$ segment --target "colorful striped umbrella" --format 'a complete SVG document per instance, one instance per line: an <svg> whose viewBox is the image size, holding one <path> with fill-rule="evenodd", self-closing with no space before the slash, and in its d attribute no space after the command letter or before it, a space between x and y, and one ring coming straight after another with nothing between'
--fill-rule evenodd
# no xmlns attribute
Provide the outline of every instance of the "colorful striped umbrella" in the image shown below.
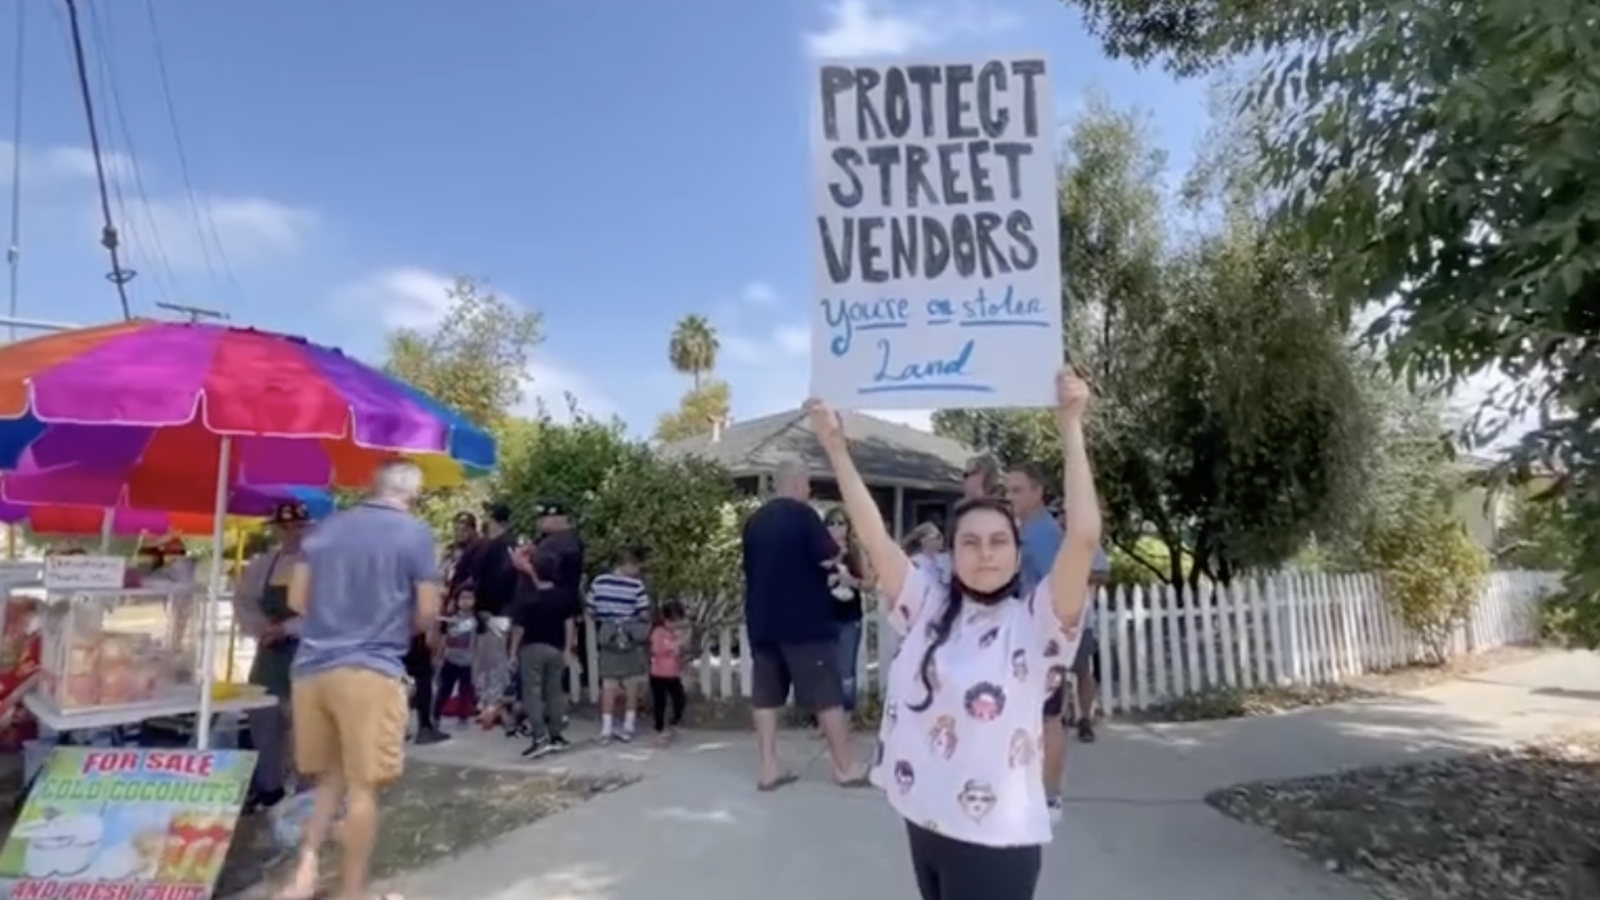
<svg viewBox="0 0 1600 900"><path fill-rule="evenodd" d="M124 537L178 535L190 537L210 537L216 524L211 514L158 511L125 507L104 510L75 506L30 506L0 501L0 524L26 524L34 533L58 535L104 535L107 511L111 514L111 535ZM271 514L279 503L292 500L304 503L313 519L324 518L335 506L332 494L307 487L236 490L225 526L228 530L252 527Z"/></svg>
<svg viewBox="0 0 1600 900"><path fill-rule="evenodd" d="M366 483L379 463L400 455L418 463L431 486L449 486L494 467L496 445L490 435L417 390L335 350L283 334L206 324L138 320L42 336L0 348L0 459L0 469L8 469L3 499L15 503L204 512L216 508L216 485L226 459L226 485L286 485L355 487Z"/></svg>

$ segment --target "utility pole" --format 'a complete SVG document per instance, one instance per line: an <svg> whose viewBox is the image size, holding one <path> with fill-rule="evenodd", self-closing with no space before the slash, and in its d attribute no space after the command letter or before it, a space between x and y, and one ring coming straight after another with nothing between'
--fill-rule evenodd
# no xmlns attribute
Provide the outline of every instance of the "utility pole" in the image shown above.
<svg viewBox="0 0 1600 900"><path fill-rule="evenodd" d="M155 306L186 318L191 323L198 323L202 321L228 321L231 316L219 310L166 302L156 302Z"/></svg>

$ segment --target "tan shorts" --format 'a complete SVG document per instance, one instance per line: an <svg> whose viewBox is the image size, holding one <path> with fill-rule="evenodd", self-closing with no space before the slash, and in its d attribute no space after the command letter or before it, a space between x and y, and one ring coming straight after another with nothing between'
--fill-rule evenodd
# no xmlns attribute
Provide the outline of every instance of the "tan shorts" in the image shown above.
<svg viewBox="0 0 1600 900"><path fill-rule="evenodd" d="M402 680L360 667L331 669L294 681L292 695L293 734L296 766L304 775L338 775L354 787L381 788L397 780L403 769L405 731L410 718L405 689Z"/></svg>

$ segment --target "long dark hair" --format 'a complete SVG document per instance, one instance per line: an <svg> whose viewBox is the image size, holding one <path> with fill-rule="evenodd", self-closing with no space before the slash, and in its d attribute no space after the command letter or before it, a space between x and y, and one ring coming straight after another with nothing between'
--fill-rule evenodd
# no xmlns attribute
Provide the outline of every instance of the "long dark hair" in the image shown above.
<svg viewBox="0 0 1600 900"><path fill-rule="evenodd" d="M846 538L843 546L839 548L843 559L851 573L858 577L864 572L862 563L863 555L854 530L848 517L841 508L828 511L824 519L825 526L830 527L835 524L843 525L846 531Z"/></svg>
<svg viewBox="0 0 1600 900"><path fill-rule="evenodd" d="M959 576L952 572L949 590L937 618L930 622L933 632L919 666L918 674L925 692L924 700L907 705L912 712L925 712L933 703L934 691L931 674L935 653L949 640L955 624L960 615L964 596L985 604L993 604L1020 597L1020 554L1019 569L1008 582L995 591L981 592L961 583ZM1008 503L1002 499L990 497L978 497L961 501L954 508L949 519L951 535L958 533L961 521L970 513L981 510L990 510L1000 513L1009 525L1014 542L1020 546L1020 531Z"/></svg>

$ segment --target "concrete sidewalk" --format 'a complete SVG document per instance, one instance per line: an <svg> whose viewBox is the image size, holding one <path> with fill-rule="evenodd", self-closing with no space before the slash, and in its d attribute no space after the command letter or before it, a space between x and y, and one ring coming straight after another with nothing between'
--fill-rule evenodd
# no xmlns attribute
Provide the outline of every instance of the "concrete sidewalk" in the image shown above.
<svg viewBox="0 0 1600 900"><path fill-rule="evenodd" d="M1206 792L1240 782L1298 776L1444 754L1518 741L1600 720L1600 660L1588 655L1560 654L1411 695L1253 720L1164 726L1109 725L1094 746L1073 745L1068 770L1069 812L1047 854L1041 897L1183 897L1187 900L1372 900L1371 894L1280 847L1268 833L1228 820L1200 802ZM507 835L498 842L409 877L394 886L412 900L719 900L806 900L865 897L913 900L901 825L876 791L843 792L831 786L821 744L799 735L785 738L786 759L804 780L772 795L754 791L754 742L746 735L697 734L665 753L639 746L585 749L542 765L582 772L633 772L642 778L637 784ZM522 768L515 743L475 733L414 754L434 762Z"/></svg>

